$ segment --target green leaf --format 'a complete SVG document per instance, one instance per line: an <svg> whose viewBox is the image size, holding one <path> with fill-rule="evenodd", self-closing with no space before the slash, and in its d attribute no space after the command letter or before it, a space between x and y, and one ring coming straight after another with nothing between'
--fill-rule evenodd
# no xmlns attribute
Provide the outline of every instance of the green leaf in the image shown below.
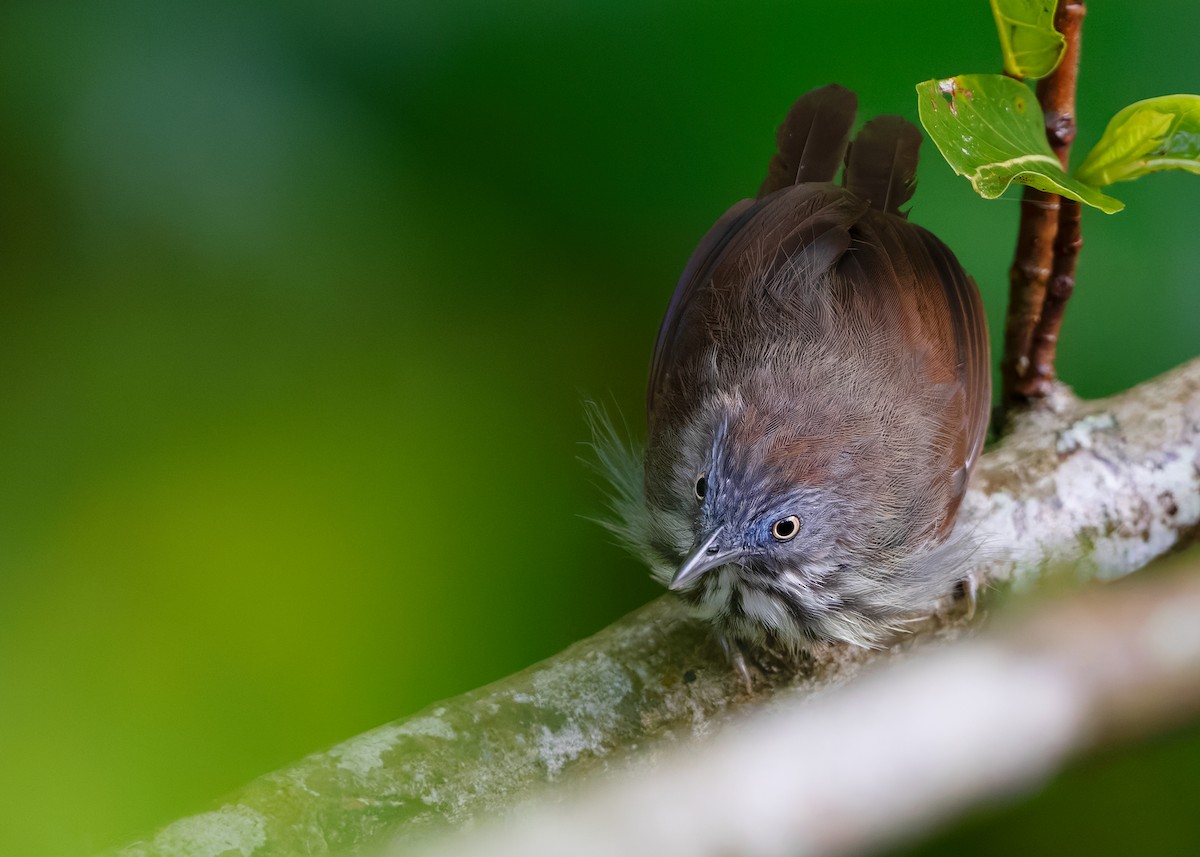
<svg viewBox="0 0 1200 857"><path fill-rule="evenodd" d="M1001 44L1005 72L1019 78L1039 78L1048 74L1058 65L1065 47L1065 38L1054 29L1053 22L1056 0L990 0Z"/></svg>
<svg viewBox="0 0 1200 857"><path fill-rule="evenodd" d="M952 78L927 81L917 85L919 117L928 134L955 172L966 177L980 196L990 199L997 198L1014 182L1071 198L1110 213L1121 210L1125 204L1102 193L1095 187L1066 175L1046 139L1041 109L1035 95L1025 84L1002 75L962 75Z"/></svg>
<svg viewBox="0 0 1200 857"><path fill-rule="evenodd" d="M1172 169L1178 169L1200 174L1200 95L1181 94L1157 97L1134 103L1117 113L1109 123L1101 139L1075 172L1078 180L1099 186L1135 179L1150 172Z"/></svg>

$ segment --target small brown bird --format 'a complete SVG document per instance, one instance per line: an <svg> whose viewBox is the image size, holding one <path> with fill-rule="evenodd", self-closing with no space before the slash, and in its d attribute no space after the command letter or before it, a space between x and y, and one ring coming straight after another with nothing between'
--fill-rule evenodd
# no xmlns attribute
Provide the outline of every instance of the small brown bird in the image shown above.
<svg viewBox="0 0 1200 857"><path fill-rule="evenodd" d="M984 443L992 392L987 329L979 291L948 248L899 210L913 194L921 134L915 126L894 115L874 118L849 142L858 102L851 91L830 84L798 99L777 134L777 149L756 199L739 202L717 221L688 261L668 307L654 351L647 398L648 433L643 466L602 427L598 449L613 478L618 521L610 526L649 563L654 575L716 624L725 640L797 649L814 640L842 640L869 646L897 627L900 617L929 606L954 589L970 540L951 531L974 464ZM844 160L842 185L832 183Z"/></svg>

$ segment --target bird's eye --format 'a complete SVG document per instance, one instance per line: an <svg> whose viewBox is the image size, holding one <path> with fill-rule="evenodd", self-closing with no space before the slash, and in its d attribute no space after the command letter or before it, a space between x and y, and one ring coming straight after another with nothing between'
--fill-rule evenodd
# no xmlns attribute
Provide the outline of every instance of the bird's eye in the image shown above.
<svg viewBox="0 0 1200 857"><path fill-rule="evenodd" d="M697 479L694 488L696 499L703 501L706 495L707 489L707 481L706 474L701 474Z"/></svg>
<svg viewBox="0 0 1200 857"><path fill-rule="evenodd" d="M793 515L778 520L771 526L771 534L778 541L787 541L793 538L799 532L801 525L799 517Z"/></svg>

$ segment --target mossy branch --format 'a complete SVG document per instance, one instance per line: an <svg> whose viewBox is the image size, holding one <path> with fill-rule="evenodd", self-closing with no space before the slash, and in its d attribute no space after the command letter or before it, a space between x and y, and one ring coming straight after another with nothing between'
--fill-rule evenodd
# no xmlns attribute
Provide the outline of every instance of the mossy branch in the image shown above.
<svg viewBox="0 0 1200 857"><path fill-rule="evenodd" d="M397 836L405 840L444 825L457 825L508 812L548 782L561 787L581 782L591 772L628 763L648 769L680 742L707 742L731 717L786 696L810 695L845 684L867 666L901 658L919 642L955 639L971 629L966 617L955 613L918 618L911 633L878 652L832 645L814 649L795 672L769 673L751 695L743 692L705 625L689 619L678 600L665 596L550 659L489 686L433 706L408 719L385 725L253 782L211 812L177 821L153 836L114 852L122 857L189 857L239 854L248 857L364 853ZM1081 578L1119 578L1193 538L1200 527L1200 363L1199 359L1112 399L1085 403L1055 384L1042 409L1017 415L1010 434L980 461L961 518L985 546L969 571L994 584L1027 585L1059 563L1073 564ZM977 764L1001 764L986 753Z"/></svg>
<svg viewBox="0 0 1200 857"><path fill-rule="evenodd" d="M1200 714L1200 560L1193 559L1186 569L1095 588L1006 616L1002 629L946 646L924 647L903 662L893 661L820 698L787 689L713 738L666 750L652 768L641 764L612 776L594 779L565 800L559 794L468 833L450 836L417 852L423 857L614 857L832 857L894 846L977 803L1006 799L1041 782L1073 756L1158 731ZM407 842L383 852L389 857L412 854Z"/></svg>

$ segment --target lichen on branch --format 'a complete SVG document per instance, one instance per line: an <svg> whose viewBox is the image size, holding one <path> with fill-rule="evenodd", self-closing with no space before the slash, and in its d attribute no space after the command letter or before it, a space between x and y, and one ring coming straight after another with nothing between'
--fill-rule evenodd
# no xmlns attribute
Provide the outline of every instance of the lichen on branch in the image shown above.
<svg viewBox="0 0 1200 857"><path fill-rule="evenodd" d="M257 857L359 853L394 836L403 838L508 812L546 784L575 785L598 770L629 762L647 768L680 742L705 742L734 716L770 703L779 691L806 696L845 684L866 666L903 658L916 644L959 637L970 627L960 613L914 618L911 632L878 651L831 645L815 648L794 671L767 673L751 695L743 691L705 625L690 618L675 597L664 596L550 659L489 686L433 706L408 719L385 725L254 781L211 812L178 821L154 835L114 852L121 857L174 857L236 854ZM1056 563L1074 563L1081 578L1119 578L1193 538L1200 526L1200 364L1198 360L1111 399L1086 403L1056 384L1042 409L1017 416L1009 436L980 459L960 519L985 547L964 570L994 584L1028 585Z"/></svg>

